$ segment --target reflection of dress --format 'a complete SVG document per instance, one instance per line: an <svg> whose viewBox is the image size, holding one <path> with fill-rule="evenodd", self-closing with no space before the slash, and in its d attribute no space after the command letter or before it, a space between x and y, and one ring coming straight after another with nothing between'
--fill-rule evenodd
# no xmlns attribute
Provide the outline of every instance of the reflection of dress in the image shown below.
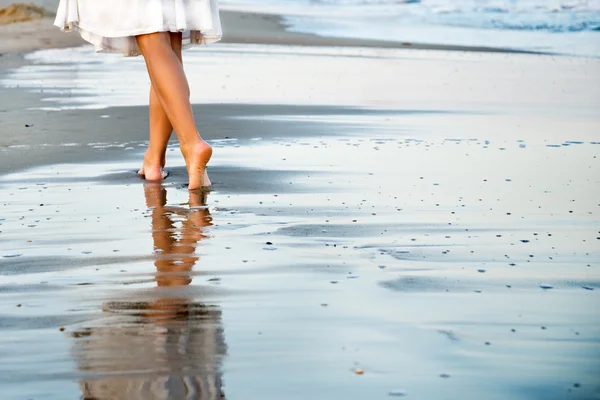
<svg viewBox="0 0 600 400"><path fill-rule="evenodd" d="M103 325L73 332L74 339L73 354L79 369L85 377L79 382L84 400L210 400L223 399L221 366L226 350L219 307L206 305L181 295L179 289L191 283L191 271L198 258L194 253L197 242L205 237L202 228L210 224L210 217L207 209L198 209L204 202L197 194L190 194L190 206L199 211L177 207L166 207L166 191L161 185L153 186L146 185L145 190L147 204L152 210L152 235L155 248L161 250L155 258L157 288L151 293L145 292L152 298L137 298L133 300L104 302L103 309L108 317ZM184 217L179 229L175 227L172 217Z"/></svg>
<svg viewBox="0 0 600 400"><path fill-rule="evenodd" d="M91 376L79 382L84 399L111 400L197 399L202 400L222 399L221 362L226 350L221 323L221 311L216 307L209 307L196 303L177 302L167 305L170 322L152 321L141 315L147 311L149 304L114 303L107 305L114 311L115 306L124 318L117 318L118 325L114 327L89 328L75 333L76 339L73 352L82 373Z"/></svg>

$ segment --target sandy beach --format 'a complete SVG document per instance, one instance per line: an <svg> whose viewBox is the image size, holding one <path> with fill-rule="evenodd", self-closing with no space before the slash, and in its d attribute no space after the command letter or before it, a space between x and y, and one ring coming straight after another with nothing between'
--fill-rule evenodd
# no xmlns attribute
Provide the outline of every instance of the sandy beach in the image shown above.
<svg viewBox="0 0 600 400"><path fill-rule="evenodd" d="M51 18L1 27L0 87L0 332L0 386L3 399L475 399L600 399L600 232L599 228L600 60L428 45L321 37L287 31L278 16L223 11L226 41L184 53L198 129L216 150L208 170L214 185L208 193L189 193L184 163L173 140L167 158L168 179L161 183L145 183L135 174L147 144L147 80L142 59L95 53L74 34L65 35L51 28ZM37 3L51 10L53 1Z"/></svg>

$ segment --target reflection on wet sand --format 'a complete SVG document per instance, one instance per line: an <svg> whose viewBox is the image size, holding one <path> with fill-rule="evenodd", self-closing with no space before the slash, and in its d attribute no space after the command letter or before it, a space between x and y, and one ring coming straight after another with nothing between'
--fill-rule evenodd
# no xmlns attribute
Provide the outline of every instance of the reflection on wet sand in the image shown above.
<svg viewBox="0 0 600 400"><path fill-rule="evenodd" d="M208 209L204 207L206 193L190 192L189 207L167 206L167 191L161 184L146 184L144 188L147 206L151 209L152 233L155 250L156 281L157 287L152 294L133 300L104 302L103 309L109 322L99 327L86 328L73 333L75 340L73 351L78 368L87 376L79 382L84 400L191 399L223 399L221 372L221 362L226 351L219 308L198 302L182 293L183 286L190 285L192 269L200 257L194 254L199 241L205 238L203 228L212 224Z"/></svg>

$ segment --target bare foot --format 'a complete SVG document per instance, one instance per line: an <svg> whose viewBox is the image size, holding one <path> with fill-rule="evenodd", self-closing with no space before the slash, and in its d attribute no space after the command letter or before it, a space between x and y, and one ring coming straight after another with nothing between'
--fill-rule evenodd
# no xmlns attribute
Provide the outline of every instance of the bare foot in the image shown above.
<svg viewBox="0 0 600 400"><path fill-rule="evenodd" d="M213 185L212 184L208 176L207 170L205 167L204 174L204 179L203 186L207 186L206 187Z"/></svg>
<svg viewBox="0 0 600 400"><path fill-rule="evenodd" d="M197 189L211 184L206 173L206 166L212 155L212 148L209 144L202 140L200 140L190 151L189 153L184 153L184 157L190 162L186 162L189 176L189 184L188 188L191 190Z"/></svg>
<svg viewBox="0 0 600 400"><path fill-rule="evenodd" d="M143 164L138 173L140 175L146 180L152 181L156 181L165 179L169 174L163 170L164 165L162 161L160 163L152 162L145 155L144 159Z"/></svg>
<svg viewBox="0 0 600 400"><path fill-rule="evenodd" d="M150 175L145 171L150 171L144 168L146 167L142 167L137 173L144 179L146 180L153 181L157 181L166 179L168 177L169 173L161 168L159 174L157 174L153 171ZM158 178L150 178L150 176L158 176Z"/></svg>

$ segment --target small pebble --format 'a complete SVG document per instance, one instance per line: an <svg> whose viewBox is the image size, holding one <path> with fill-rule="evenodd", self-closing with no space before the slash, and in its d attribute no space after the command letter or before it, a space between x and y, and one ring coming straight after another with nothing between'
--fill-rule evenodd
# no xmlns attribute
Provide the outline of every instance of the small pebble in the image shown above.
<svg viewBox="0 0 600 400"><path fill-rule="evenodd" d="M445 373L443 373L439 375L440 378L444 378L445 379L450 378L450 375Z"/></svg>
<svg viewBox="0 0 600 400"><path fill-rule="evenodd" d="M545 290L552 289L555 288L551 285L547 284L539 284L540 288L544 289Z"/></svg>
<svg viewBox="0 0 600 400"><path fill-rule="evenodd" d="M65 332L65 327L61 326L59 329L59 331L63 332L64 330Z"/></svg>
<svg viewBox="0 0 600 400"><path fill-rule="evenodd" d="M364 374L364 371L362 369L358 368L354 370L355 374L360 375Z"/></svg>

